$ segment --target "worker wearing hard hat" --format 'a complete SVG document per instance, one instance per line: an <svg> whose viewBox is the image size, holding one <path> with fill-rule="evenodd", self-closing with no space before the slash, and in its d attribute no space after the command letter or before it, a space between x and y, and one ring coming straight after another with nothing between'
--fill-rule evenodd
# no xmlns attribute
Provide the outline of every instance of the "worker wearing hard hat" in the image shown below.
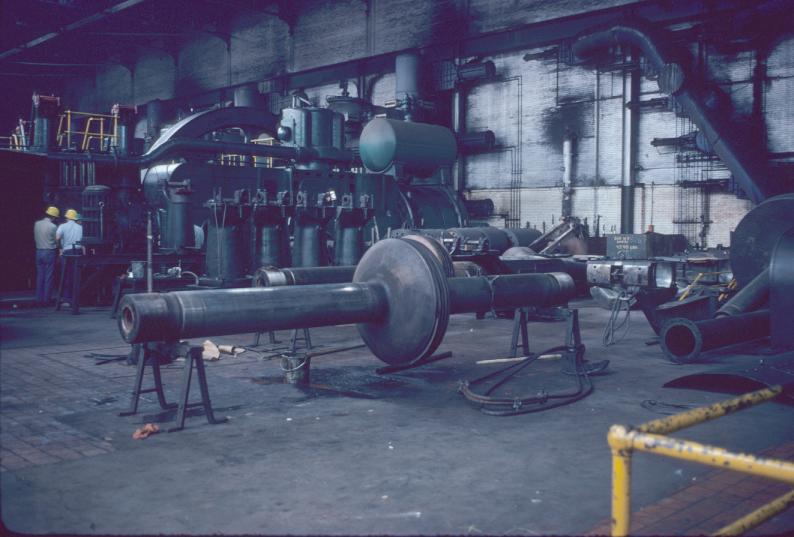
<svg viewBox="0 0 794 537"><path fill-rule="evenodd" d="M34 237L36 248L36 302L40 305L47 305L51 297L56 259L56 237L57 229L54 221L60 214L58 207L50 206L46 210L42 218L34 224Z"/></svg>
<svg viewBox="0 0 794 537"><path fill-rule="evenodd" d="M62 299L67 302L72 302L72 287L74 264L74 260L69 257L83 254L82 246L78 243L82 240L83 232L82 226L78 223L80 216L74 209L70 209L65 212L66 222L57 227L56 238L60 246L62 255L61 262L61 269L63 272L63 294Z"/></svg>

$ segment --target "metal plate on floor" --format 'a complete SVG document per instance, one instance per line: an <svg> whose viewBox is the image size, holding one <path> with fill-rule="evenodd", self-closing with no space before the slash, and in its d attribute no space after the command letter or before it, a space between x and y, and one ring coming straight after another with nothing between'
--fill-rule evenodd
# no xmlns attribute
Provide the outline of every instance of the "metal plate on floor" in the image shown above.
<svg viewBox="0 0 794 537"><path fill-rule="evenodd" d="M679 377L665 384L664 387L692 389L722 393L740 394L776 385L781 385L788 389L788 394L780 397L778 401L794 405L794 355L788 353L782 356L767 358L752 364L741 364Z"/></svg>

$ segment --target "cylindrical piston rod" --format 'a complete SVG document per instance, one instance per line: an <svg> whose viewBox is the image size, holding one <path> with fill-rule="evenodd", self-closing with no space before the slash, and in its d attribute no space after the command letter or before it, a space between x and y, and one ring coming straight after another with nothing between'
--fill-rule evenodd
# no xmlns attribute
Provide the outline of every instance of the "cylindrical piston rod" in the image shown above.
<svg viewBox="0 0 794 537"><path fill-rule="evenodd" d="M273 287L299 285L310 285L334 283L345 283L352 282L356 267L352 265L346 266L308 267L294 267L286 268L262 267L253 274L253 287Z"/></svg>
<svg viewBox="0 0 794 537"><path fill-rule="evenodd" d="M220 290L128 295L122 300L119 327L123 337L128 343L357 323L363 338L374 354L387 363L398 364L412 363L432 354L443 337L450 313L476 312L496 307L504 308L565 303L576 292L570 275L559 273L502 276L492 280L485 277L448 278L437 256L417 240L385 239L370 248L356 268L354 283Z"/></svg>

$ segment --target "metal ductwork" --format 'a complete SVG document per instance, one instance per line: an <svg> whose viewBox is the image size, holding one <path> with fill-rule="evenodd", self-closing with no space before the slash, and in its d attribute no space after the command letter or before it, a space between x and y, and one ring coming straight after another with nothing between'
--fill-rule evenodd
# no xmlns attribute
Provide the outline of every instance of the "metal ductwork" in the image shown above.
<svg viewBox="0 0 794 537"><path fill-rule="evenodd" d="M705 103L721 101L713 97L722 93L714 84L709 85L697 76L690 67L687 53L673 49L668 45L673 38L663 30L652 28L646 22L620 23L582 36L573 41L572 50L574 57L584 61L591 58L599 51L613 45L632 47L641 51L651 65L658 73L658 83L660 91L673 96L681 107L698 127L714 150L731 172L737 183L754 203L761 203L769 194L769 187L765 180L767 173L765 158L760 154L755 154L735 135L736 129L723 111L712 109Z"/></svg>

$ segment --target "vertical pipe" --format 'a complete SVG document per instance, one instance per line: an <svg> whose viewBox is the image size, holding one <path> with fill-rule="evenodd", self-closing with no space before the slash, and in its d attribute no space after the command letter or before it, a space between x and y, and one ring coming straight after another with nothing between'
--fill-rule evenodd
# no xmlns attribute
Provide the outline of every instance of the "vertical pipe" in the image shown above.
<svg viewBox="0 0 794 537"><path fill-rule="evenodd" d="M465 88L458 86L453 95L453 130L458 136L458 140L465 133L466 127L466 92ZM461 192L466 188L466 180L465 176L466 170L466 158L462 151L458 151L456 166L454 168L454 176L453 181L455 190Z"/></svg>
<svg viewBox="0 0 794 537"><path fill-rule="evenodd" d="M159 99L155 99L148 102L146 106L147 125L146 140L146 149L148 150L159 136L162 123L163 109L163 103Z"/></svg>
<svg viewBox="0 0 794 537"><path fill-rule="evenodd" d="M570 217L572 214L572 197L573 191L572 186L573 164L573 146L574 142L572 134L567 134L563 142L563 180L562 217Z"/></svg>
<svg viewBox="0 0 794 537"><path fill-rule="evenodd" d="M637 106L640 86L640 71L633 67L623 73L623 112L622 135L622 175L621 198L621 233L634 233L634 190L636 179L637 132L638 120L638 110ZM638 58L636 53L632 52L627 56L630 63Z"/></svg>
<svg viewBox="0 0 794 537"><path fill-rule="evenodd" d="M67 138L67 150L72 148L71 140L72 130L72 121L71 110L67 110L66 115Z"/></svg>
<svg viewBox="0 0 794 537"><path fill-rule="evenodd" d="M153 245L152 220L151 211L147 211L147 216L147 288L147 292L153 292Z"/></svg>
<svg viewBox="0 0 794 537"><path fill-rule="evenodd" d="M255 83L252 83L234 88L233 101L235 107L260 107L261 96Z"/></svg>
<svg viewBox="0 0 794 537"><path fill-rule="evenodd" d="M398 54L395 58L395 99L402 104L402 108L405 113L405 119L409 121L416 119L415 115L416 101L420 99L419 81L420 73L420 58L417 52Z"/></svg>
<svg viewBox="0 0 794 537"><path fill-rule="evenodd" d="M600 71L596 69L594 96L594 180L593 203L593 222L596 227L595 235L599 237L598 222L598 188L600 180L600 102L601 98L600 87Z"/></svg>

